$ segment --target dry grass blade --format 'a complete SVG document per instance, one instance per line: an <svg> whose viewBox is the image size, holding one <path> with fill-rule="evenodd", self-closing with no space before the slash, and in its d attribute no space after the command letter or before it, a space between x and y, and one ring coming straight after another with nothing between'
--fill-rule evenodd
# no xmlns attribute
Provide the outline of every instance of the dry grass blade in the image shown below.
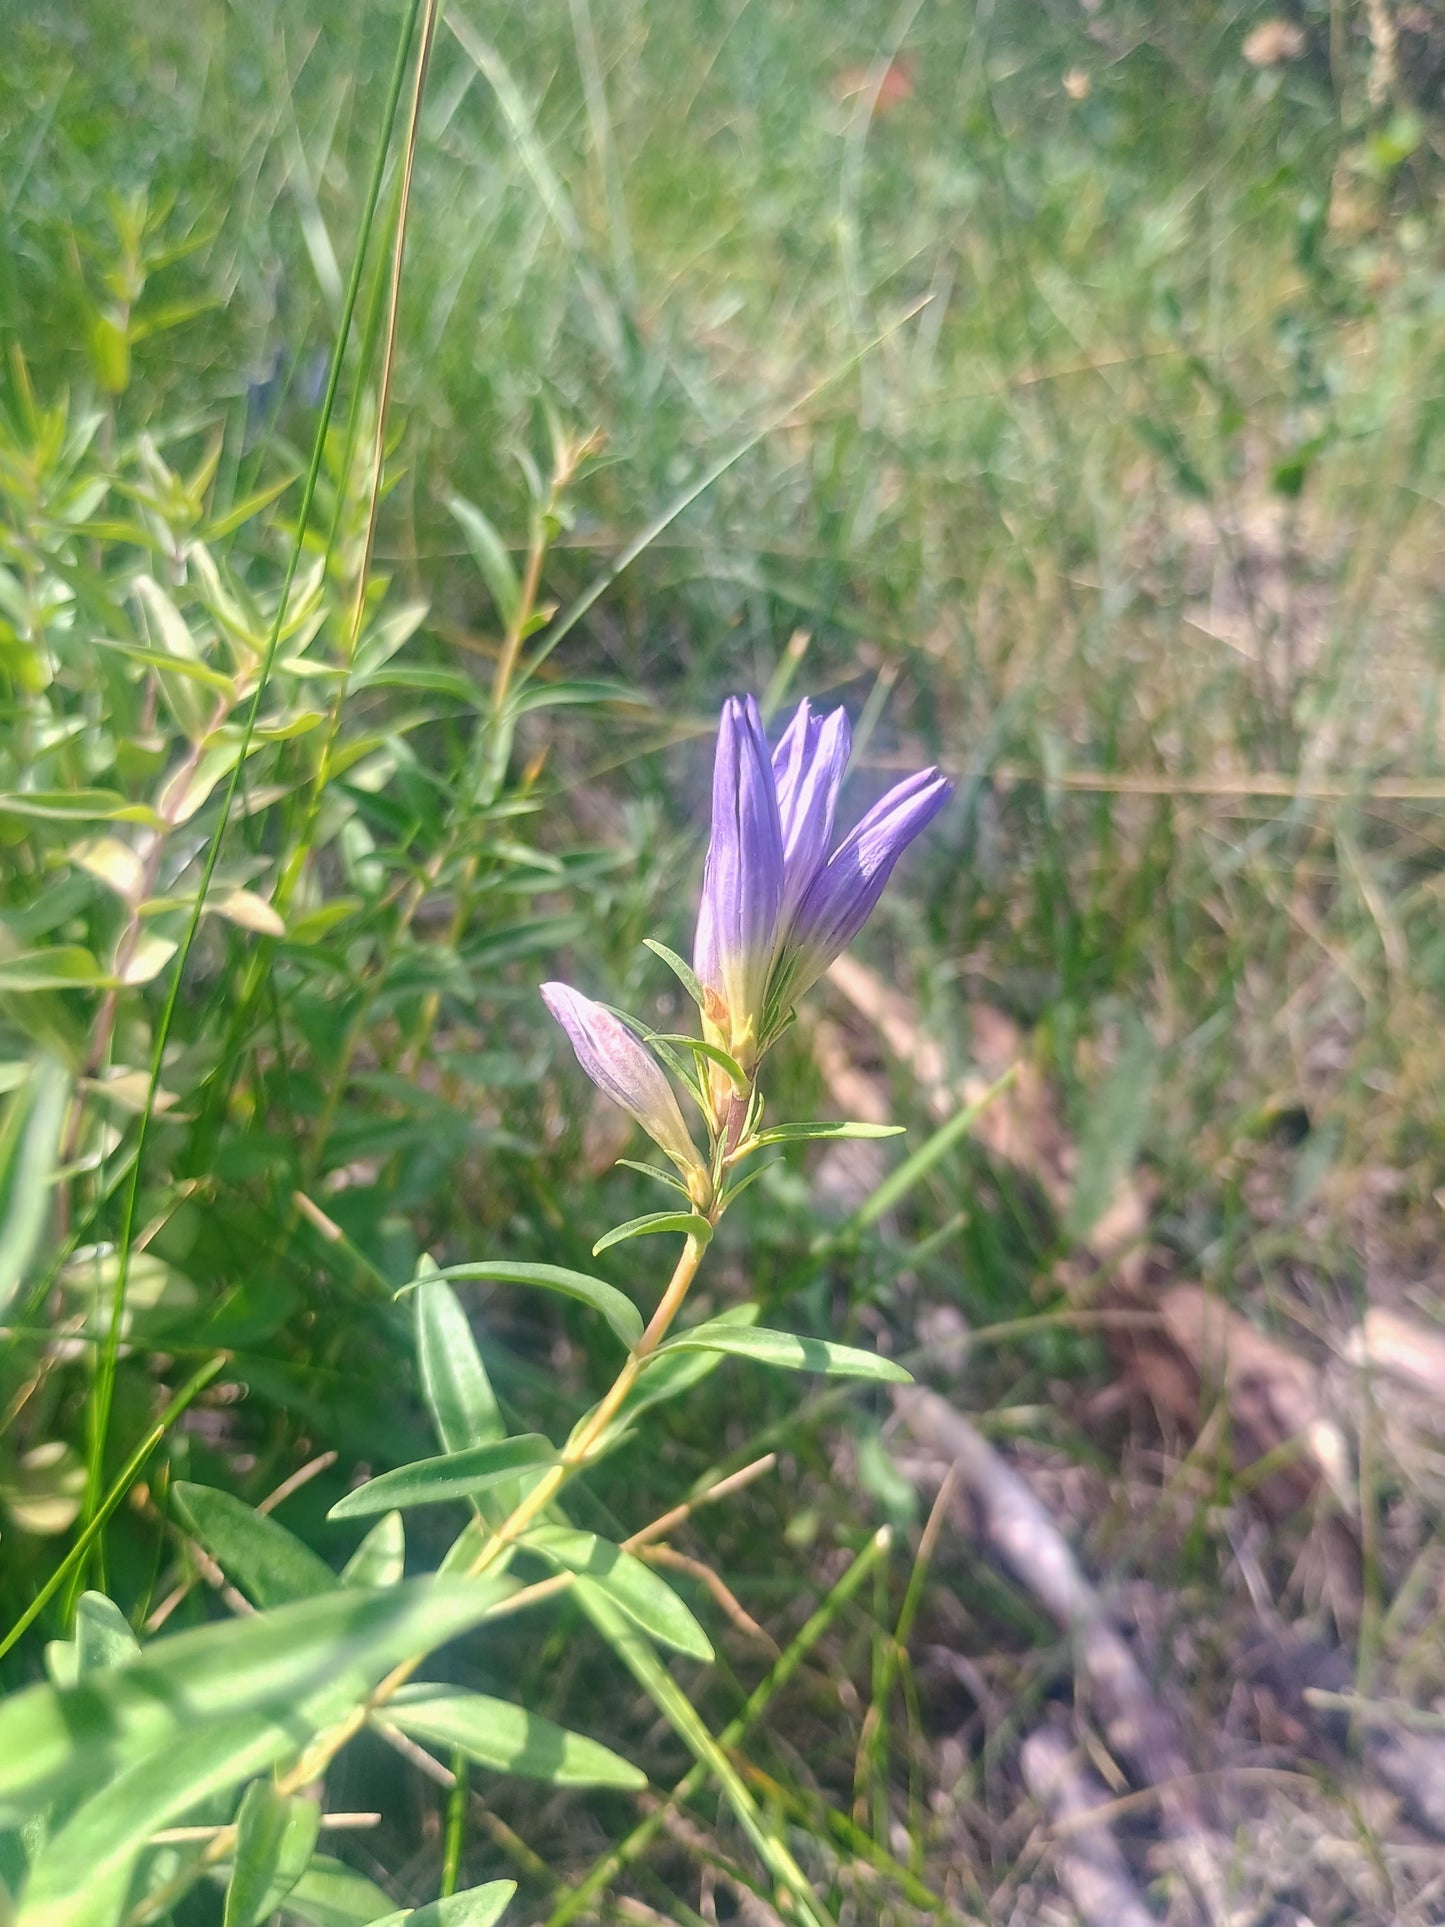
<svg viewBox="0 0 1445 1927"><path fill-rule="evenodd" d="M1055 1843L1054 1860L1060 1880L1087 1927L1156 1927L1155 1917L1143 1903L1112 1831L1098 1812L1109 1803L1106 1791L1084 1766L1067 1738L1053 1726L1042 1727L1030 1734L1021 1748L1021 1768L1028 1788L1051 1821L1068 1829Z"/></svg>
<svg viewBox="0 0 1445 1927"><path fill-rule="evenodd" d="M1192 1770L1174 1723L1154 1693L1133 1654L1051 1516L1024 1481L962 1415L936 1394L913 1388L895 1394L895 1409L914 1438L953 1471L967 1506L966 1526L1071 1638L1075 1668L1108 1745L1141 1784L1157 1788L1174 1849L1187 1878L1215 1917L1220 1917L1221 1846L1212 1834L1194 1793Z"/></svg>

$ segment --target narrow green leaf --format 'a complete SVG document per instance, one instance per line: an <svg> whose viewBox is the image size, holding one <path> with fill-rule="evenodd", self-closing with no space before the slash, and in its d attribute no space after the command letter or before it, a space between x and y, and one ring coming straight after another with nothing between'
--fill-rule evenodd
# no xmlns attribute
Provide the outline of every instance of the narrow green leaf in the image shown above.
<svg viewBox="0 0 1445 1927"><path fill-rule="evenodd" d="M934 1167L961 1138L965 1137L992 1102L1016 1080L1018 1066L1012 1065L979 1097L946 1120L893 1171L892 1171L827 1242L829 1246L843 1244L893 1209Z"/></svg>
<svg viewBox="0 0 1445 1927"><path fill-rule="evenodd" d="M259 1778L247 1790L238 1812L236 1849L224 1906L223 1927L255 1927L268 1918L297 1883L310 1862L320 1830L321 1808L315 1800L280 1794L271 1778Z"/></svg>
<svg viewBox="0 0 1445 1927"><path fill-rule="evenodd" d="M103 988L111 981L91 953L78 945L60 945L0 957L0 992L23 994L50 989Z"/></svg>
<svg viewBox="0 0 1445 1927"><path fill-rule="evenodd" d="M510 1588L508 1583L424 1580L369 1594L339 1591L239 1620L229 1620L154 1641L134 1663L97 1672L68 1689L33 1684L0 1702L0 1827L9 1826L124 1769L139 1758L154 1758L186 1730L260 1708L294 1722L297 1707L334 1686L361 1697L388 1666L416 1651L432 1648L482 1620Z"/></svg>
<svg viewBox="0 0 1445 1927"><path fill-rule="evenodd" d="M683 1233L705 1243L712 1237L712 1227L707 1219L695 1213L659 1212L638 1217L608 1231L593 1247L594 1256L615 1245L636 1237L666 1233Z"/></svg>
<svg viewBox="0 0 1445 1927"><path fill-rule="evenodd" d="M775 1126L760 1132L752 1141L752 1145L759 1147L820 1139L825 1140L848 1139L883 1139L903 1134L906 1127L858 1122L819 1122Z"/></svg>
<svg viewBox="0 0 1445 1927"><path fill-rule="evenodd" d="M436 1275L444 1278L533 1285L569 1296L591 1306L602 1315L622 1343L631 1350L642 1336L643 1322L638 1309L625 1294L604 1280L550 1264L503 1261L451 1265Z"/></svg>
<svg viewBox="0 0 1445 1927"><path fill-rule="evenodd" d="M428 1258L418 1265L415 1316L417 1355L424 1392L440 1444L447 1453L488 1444L505 1436L506 1429L467 1318L456 1295Z"/></svg>
<svg viewBox="0 0 1445 1927"><path fill-rule="evenodd" d="M521 599L520 583L510 557L494 526L481 510L458 494L452 493L446 499L446 507L461 528L472 556L491 594L504 628L510 629L516 621Z"/></svg>
<svg viewBox="0 0 1445 1927"><path fill-rule="evenodd" d="M775 1158L755 1167L744 1175L735 1177L727 1184L724 1195L724 1201L729 1206L746 1190L784 1160Z"/></svg>
<svg viewBox="0 0 1445 1927"><path fill-rule="evenodd" d="M128 1664L140 1653L139 1643L121 1610L104 1594L86 1590L77 1602L74 1639L48 1641L44 1653L47 1675L55 1686L63 1688L75 1685L80 1678L108 1667Z"/></svg>
<svg viewBox="0 0 1445 1927"><path fill-rule="evenodd" d="M252 518L290 487L295 478L295 471L289 471L283 476L244 498L225 513L207 523L205 533L208 542L220 541Z"/></svg>
<svg viewBox="0 0 1445 1927"><path fill-rule="evenodd" d="M202 740L213 723L216 703L205 696L184 671L199 659L199 651L180 612L165 590L148 575L137 577L135 587L147 611L152 628L174 661L167 666L155 665L156 680L178 727L194 744Z"/></svg>
<svg viewBox="0 0 1445 1927"><path fill-rule="evenodd" d="M399 1510L385 1513L367 1533L339 1575L343 1586L361 1590L395 1585L403 1578L405 1565L405 1543L403 1519Z"/></svg>
<svg viewBox="0 0 1445 1927"><path fill-rule="evenodd" d="M286 1898L285 1913L313 1927L364 1927L398 1918L393 1901L375 1883L336 1860L325 1856L316 1856ZM401 1918L410 1922L411 1913L403 1910Z"/></svg>
<svg viewBox="0 0 1445 1927"><path fill-rule="evenodd" d="M128 821L159 828L161 820L154 809L131 801L118 792L99 789L78 789L73 791L0 793L0 816L8 814L45 820L72 821Z"/></svg>
<svg viewBox="0 0 1445 1927"><path fill-rule="evenodd" d="M302 1705L287 1712L276 1709L235 1714L184 1732L150 1756L132 1763L84 1803L64 1825L47 1840L32 1869L24 1894L23 1927L93 1927L99 1897L110 1891L115 1878L155 1831L216 1795L271 1766L321 1723L314 1708ZM338 1705L335 1693L325 1695L326 1717L335 1717Z"/></svg>
<svg viewBox="0 0 1445 1927"><path fill-rule="evenodd" d="M740 1327L713 1320L667 1339L654 1355L659 1358L680 1352L696 1350L717 1351L784 1369L897 1383L912 1383L911 1374L893 1361L867 1351L829 1341L758 1327Z"/></svg>
<svg viewBox="0 0 1445 1927"><path fill-rule="evenodd" d="M560 682L528 682L521 686L509 707L515 715L557 706L588 706L612 704L647 710L652 708L650 701L637 691L624 685L600 680L579 680Z"/></svg>
<svg viewBox="0 0 1445 1927"><path fill-rule="evenodd" d="M312 1550L280 1524L224 1491L179 1480L172 1489L179 1516L234 1583L259 1608L279 1606L336 1589L337 1575Z"/></svg>
<svg viewBox="0 0 1445 1927"><path fill-rule="evenodd" d="M76 1607L75 1634L78 1678L84 1678L95 1672L129 1664L140 1654L140 1645L130 1624L118 1606L103 1593L88 1590L81 1595Z"/></svg>
<svg viewBox="0 0 1445 1927"><path fill-rule="evenodd" d="M696 1055L714 1063L724 1070L740 1093L746 1090L748 1081L745 1074L735 1058L722 1048L706 1041L686 1034L666 1033L648 1033L648 1042L682 1046Z"/></svg>
<svg viewBox="0 0 1445 1927"><path fill-rule="evenodd" d="M540 1434L527 1434L414 1463L389 1471L355 1489L332 1507L328 1516L333 1519L358 1517L392 1509L469 1497L523 1470L535 1470L556 1462L556 1452L548 1440Z"/></svg>
<svg viewBox="0 0 1445 1927"><path fill-rule="evenodd" d="M453 1687L418 1684L405 1687L387 1704L383 1718L413 1738L443 1750L457 1749L482 1766L563 1786L601 1786L636 1789L646 1785L646 1777L638 1768L600 1743L568 1731L513 1703Z"/></svg>
<svg viewBox="0 0 1445 1927"><path fill-rule="evenodd" d="M46 1062L37 1066L11 1098L0 1126L0 1311L4 1308L26 1276L51 1215L53 1183L70 1090L70 1077L58 1063Z"/></svg>
<svg viewBox="0 0 1445 1927"><path fill-rule="evenodd" d="M92 645L119 655L127 660L164 671L169 675L182 676L217 693L225 693L234 697L235 689L234 679L198 660L179 658L165 650L116 639L95 637Z"/></svg>
<svg viewBox="0 0 1445 1927"><path fill-rule="evenodd" d="M707 1007L707 997L703 987L690 966L675 952L655 939L645 938L643 943L671 969L700 1011L705 1011Z"/></svg>
<svg viewBox="0 0 1445 1927"><path fill-rule="evenodd" d="M636 1383L614 1424L603 1437L609 1441L619 1432L629 1429L641 1413L653 1406L667 1402L691 1390L714 1372L724 1360L721 1352L674 1352L666 1355L660 1351L653 1355L644 1374ZM745 1303L728 1309L712 1323L745 1326L756 1322L758 1306Z"/></svg>
<svg viewBox="0 0 1445 1927"><path fill-rule="evenodd" d="M644 1162L627 1158L620 1158L615 1161L617 1165L634 1170L687 1196L686 1186L674 1173L670 1173L657 1166Z"/></svg>
<svg viewBox="0 0 1445 1927"><path fill-rule="evenodd" d="M691 1610L656 1570L622 1548L591 1532L550 1525L531 1529L519 1543L564 1570L589 1576L613 1603L653 1639L692 1658L710 1663L715 1656L711 1642Z"/></svg>
<svg viewBox="0 0 1445 1927"><path fill-rule="evenodd" d="M404 1911L389 1915L374 1927L436 1927L494 1927L515 1893L517 1883L510 1880L497 1880L429 1903L413 1911Z"/></svg>
<svg viewBox="0 0 1445 1927"><path fill-rule="evenodd" d="M578 1579L575 1591L588 1616L676 1732L720 1786L751 1845L779 1884L790 1892L799 1917L811 1927L825 1927L827 1917L811 1898L812 1888L784 1842L767 1831L750 1792L733 1764L647 1641L591 1579Z"/></svg>

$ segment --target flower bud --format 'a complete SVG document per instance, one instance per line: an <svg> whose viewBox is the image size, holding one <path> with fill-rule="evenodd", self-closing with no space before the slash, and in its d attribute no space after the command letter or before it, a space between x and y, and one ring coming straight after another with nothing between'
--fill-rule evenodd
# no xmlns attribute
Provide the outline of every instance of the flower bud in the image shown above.
<svg viewBox="0 0 1445 1927"><path fill-rule="evenodd" d="M691 1179L706 1173L686 1125L675 1094L656 1059L636 1035L611 1011L561 982L542 984L540 993L549 1011L566 1032L581 1067L597 1087L638 1122L673 1163Z"/></svg>

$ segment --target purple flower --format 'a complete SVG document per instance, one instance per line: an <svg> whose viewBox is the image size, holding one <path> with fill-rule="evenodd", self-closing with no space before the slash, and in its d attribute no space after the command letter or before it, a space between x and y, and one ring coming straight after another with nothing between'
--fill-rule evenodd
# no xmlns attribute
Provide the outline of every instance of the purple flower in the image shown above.
<svg viewBox="0 0 1445 1927"><path fill-rule="evenodd" d="M761 719L753 698L727 700L721 718L714 770L712 826L694 946L694 971L709 995L708 1027L748 1069L760 1048L757 1025L776 948L784 887L784 857L778 794Z"/></svg>
<svg viewBox="0 0 1445 1927"><path fill-rule="evenodd" d="M813 874L786 936L776 992L784 1013L817 980L860 931L878 901L899 855L948 801L954 786L934 767L911 776L890 790Z"/></svg>
<svg viewBox="0 0 1445 1927"><path fill-rule="evenodd" d="M714 774L713 821L695 943L694 968L707 997L703 1028L712 1041L723 1043L749 1073L799 997L857 934L873 909L900 854L946 802L954 786L935 769L925 770L895 786L829 856L838 793L851 749L849 725L841 708L819 718L806 700L800 704L769 760L760 717L753 699L729 698L722 715Z"/></svg>
<svg viewBox="0 0 1445 1927"><path fill-rule="evenodd" d="M658 1063L640 1040L613 1012L559 981L541 985L541 995L551 1014L567 1033L581 1067L600 1090L633 1117L684 1175L705 1177L705 1169L689 1133L675 1095Z"/></svg>
<svg viewBox="0 0 1445 1927"><path fill-rule="evenodd" d="M773 753L772 764L781 826L784 869L783 896L780 923L785 930L828 851L831 840L836 801L851 751L851 732L845 712L840 707L822 720L814 715L806 699L799 706Z"/></svg>

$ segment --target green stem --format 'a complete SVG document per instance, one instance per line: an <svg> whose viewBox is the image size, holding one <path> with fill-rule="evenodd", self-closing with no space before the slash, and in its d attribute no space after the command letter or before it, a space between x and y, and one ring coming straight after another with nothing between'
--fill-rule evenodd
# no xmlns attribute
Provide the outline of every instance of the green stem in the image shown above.
<svg viewBox="0 0 1445 1927"><path fill-rule="evenodd" d="M853 1595L888 1548L890 1537L887 1527L874 1534L807 1621L719 1738L718 1744L723 1750L738 1745L774 1696L787 1684L813 1645L826 1633L844 1603ZM620 1845L598 1861L577 1887L567 1894L548 1917L544 1927L564 1927L602 1890L635 1861L665 1825L668 1819L696 1793L707 1777L707 1765L697 1761L658 1808L641 1821Z"/></svg>
<svg viewBox="0 0 1445 1927"><path fill-rule="evenodd" d="M177 954L152 1050L148 1089L138 1124L135 1160L123 1208L111 1324L93 1392L93 1419L82 1524L87 1546L93 1542L102 1485L105 1447L113 1401L121 1324L127 1291L145 1149L154 1113L163 1062L184 976L259 717L261 704L277 655L315 497L344 356L362 280L368 243L380 195L415 25L423 0L409 0L399 36L390 86L355 253L297 517L296 533L288 558L271 632L242 730L239 751L222 799L218 820L209 842L194 905Z"/></svg>
<svg viewBox="0 0 1445 1927"><path fill-rule="evenodd" d="M167 1405L158 1420L133 1451L94 1514L66 1556L0 1644L0 1658L11 1649L37 1617L68 1575L82 1567L93 1543L137 1476L148 1457L178 1418L226 1363L225 1354L212 1356L191 1378Z"/></svg>

